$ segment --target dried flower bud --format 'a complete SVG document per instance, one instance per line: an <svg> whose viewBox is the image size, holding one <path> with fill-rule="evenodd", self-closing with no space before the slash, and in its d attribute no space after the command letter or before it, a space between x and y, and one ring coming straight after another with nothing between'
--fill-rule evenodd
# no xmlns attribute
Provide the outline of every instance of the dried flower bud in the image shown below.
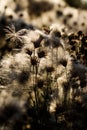
<svg viewBox="0 0 87 130"><path fill-rule="evenodd" d="M31 56L32 55L32 51L30 49L26 48L25 52L29 55Z"/></svg>
<svg viewBox="0 0 87 130"><path fill-rule="evenodd" d="M39 63L39 59L35 56L31 57L31 63L34 67L35 66Z"/></svg>
<svg viewBox="0 0 87 130"><path fill-rule="evenodd" d="M41 48L39 48L38 51L38 57L41 58L46 56L46 52L45 49Z"/></svg>

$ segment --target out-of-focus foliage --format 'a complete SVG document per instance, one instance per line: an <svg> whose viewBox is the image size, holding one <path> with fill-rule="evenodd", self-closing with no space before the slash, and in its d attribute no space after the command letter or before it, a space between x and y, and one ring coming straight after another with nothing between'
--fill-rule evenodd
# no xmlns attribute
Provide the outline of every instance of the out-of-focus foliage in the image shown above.
<svg viewBox="0 0 87 130"><path fill-rule="evenodd" d="M87 1L85 0L64 0L71 6L77 8L87 9Z"/></svg>

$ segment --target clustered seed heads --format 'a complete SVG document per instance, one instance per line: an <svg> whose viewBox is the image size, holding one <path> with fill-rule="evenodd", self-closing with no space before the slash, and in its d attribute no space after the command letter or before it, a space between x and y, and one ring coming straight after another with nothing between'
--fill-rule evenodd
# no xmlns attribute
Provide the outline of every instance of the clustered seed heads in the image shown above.
<svg viewBox="0 0 87 130"><path fill-rule="evenodd" d="M7 27L6 34L7 39L9 39L14 42L18 42L16 40L17 38L20 42L23 39L24 44L20 53L14 55L16 59L17 56L17 58L15 61L15 66L17 66L16 64L18 64L18 57L20 58L20 56L22 61L23 61L22 55L23 56L25 57L24 62L23 62L19 62L23 64L19 65L18 66L21 70L21 66L23 69L27 67L25 66L24 68L23 65L24 64L28 65L26 66L30 65L30 68L36 66L38 69L38 74L42 75L41 74L43 71L49 73L49 72L54 73L57 75L55 72L58 72L56 68L57 68L58 64L64 65L63 66L68 69L65 69L65 71L68 71L63 75L68 74L68 76L66 76L66 80L68 81L68 79L71 74L72 66L73 64L70 58L69 54L66 54L65 49L65 45L61 35L62 35L60 31L58 30L58 26L56 25L52 25L50 28L49 33L43 32L37 29L33 30L23 29L16 32L15 29L14 25L10 26L12 27ZM71 39L74 37L69 36L69 39L71 42L70 37ZM28 70L31 71L31 70L32 69ZM33 37L34 34L34 39ZM29 64L28 62L29 60ZM55 75L54 77L56 77ZM28 60L25 60L26 59Z"/></svg>
<svg viewBox="0 0 87 130"><path fill-rule="evenodd" d="M82 9L73 8L65 2L70 1L67 3L77 4L78 2L78 6L81 7L81 3L79 6L79 2L84 0L56 0L52 1L42 0L0 0L0 49L0 130L34 130L38 129L72 130L86 130L87 128L86 124L87 116L87 11ZM84 4L85 8L87 5Z"/></svg>
<svg viewBox="0 0 87 130"><path fill-rule="evenodd" d="M23 92L25 90L25 95L28 94L28 100L29 106L27 107L33 107L38 113L38 106L41 107L48 104L49 110L51 114L57 111L57 106L59 111L60 107L61 109L61 105L65 105L72 102L77 90L81 89L81 86L83 78L81 77L84 77L84 81L86 84L86 80L85 77L87 69L85 66L75 62L73 58L70 55L68 51L68 47L66 47L66 43L62 38L62 33L58 30L58 26L57 28L53 26L49 29L49 33L45 32L47 31L42 31L38 29L33 30L23 29L20 30L16 32L14 26L12 25L11 27L7 27L6 34L6 40L10 39L8 41L13 43L11 44L15 44L15 43L20 45L22 41L23 44L18 52L16 51L12 51L15 50L15 45L9 54L4 55L1 61L0 66L0 73L1 71L0 78L0 86L2 85L12 90L12 88L14 93L17 93L17 89ZM84 47L86 42L86 37L83 36L81 32L79 32L78 35L71 35L67 36L67 44L69 41L70 45L79 44L79 38L81 42L85 42ZM77 82L76 80L77 79L73 79L73 75L74 75L78 76L81 82ZM83 49L83 45L82 44L81 49ZM75 84L71 81L75 81ZM3 81L3 79L7 79ZM77 87L76 82L78 85ZM9 80L10 77L10 82Z"/></svg>

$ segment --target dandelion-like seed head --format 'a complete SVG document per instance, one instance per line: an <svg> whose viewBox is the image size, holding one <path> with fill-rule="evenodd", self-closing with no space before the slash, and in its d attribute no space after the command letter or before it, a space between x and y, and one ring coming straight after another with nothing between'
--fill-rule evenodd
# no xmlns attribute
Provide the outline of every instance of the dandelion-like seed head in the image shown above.
<svg viewBox="0 0 87 130"><path fill-rule="evenodd" d="M8 26L4 29L6 33L6 40L9 41L13 42L14 43L23 43L23 37L22 36L26 35L28 31L27 29L23 29L18 31L17 33L14 25L9 26L11 27Z"/></svg>
<svg viewBox="0 0 87 130"><path fill-rule="evenodd" d="M15 26L13 25L10 26L12 27L7 26L6 29L4 29L6 33L6 40L8 40L12 42L19 41L21 41L21 39L18 35L18 34L15 29Z"/></svg>

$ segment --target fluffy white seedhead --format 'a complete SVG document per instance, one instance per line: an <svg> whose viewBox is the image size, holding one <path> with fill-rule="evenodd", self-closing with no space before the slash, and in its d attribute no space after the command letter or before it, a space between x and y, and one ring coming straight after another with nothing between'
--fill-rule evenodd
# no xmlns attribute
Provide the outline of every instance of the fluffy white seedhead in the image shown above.
<svg viewBox="0 0 87 130"><path fill-rule="evenodd" d="M29 30L28 37L29 38L30 38L32 42L33 42L37 41L40 35L40 34L35 31L31 30L30 32Z"/></svg>
<svg viewBox="0 0 87 130"><path fill-rule="evenodd" d="M12 55L14 56L10 55L4 56L4 57L1 62L1 66L3 70L7 70L8 71L13 68L15 68L15 70L19 70L20 71L24 69L28 70L27 69L29 70L30 68L30 59L29 55L28 55L25 53L18 53L16 54Z"/></svg>
<svg viewBox="0 0 87 130"><path fill-rule="evenodd" d="M20 71L24 69L25 70L29 70L30 68L30 58L27 54L23 53L17 53L19 54L15 54L14 57L14 65L15 69L19 69Z"/></svg>
<svg viewBox="0 0 87 130"><path fill-rule="evenodd" d="M62 24L62 25L58 23L53 23L50 27L51 32L53 32L58 31L62 33L60 34L63 34L67 32L67 27L66 29L65 25Z"/></svg>
<svg viewBox="0 0 87 130"><path fill-rule="evenodd" d="M34 53L32 52L34 52L34 45L30 40L30 43L28 39L28 43L23 46L22 51L24 53L28 54L29 56L29 53L28 52ZM31 53L31 55L32 55L32 54Z"/></svg>
<svg viewBox="0 0 87 130"><path fill-rule="evenodd" d="M10 55L7 54L7 55L2 58L4 59L2 59L0 64L3 69L4 70L5 70L9 71L10 67L10 66L13 62L13 58L14 59L12 55L8 54Z"/></svg>

